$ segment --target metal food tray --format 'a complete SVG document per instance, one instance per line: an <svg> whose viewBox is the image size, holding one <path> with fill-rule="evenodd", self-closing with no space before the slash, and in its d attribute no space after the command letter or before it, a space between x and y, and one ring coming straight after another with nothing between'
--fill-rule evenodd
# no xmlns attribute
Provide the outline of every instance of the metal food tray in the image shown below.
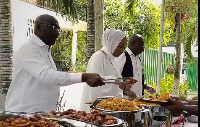
<svg viewBox="0 0 200 127"><path fill-rule="evenodd" d="M87 121L83 121L75 118L69 117L68 118L62 117L58 115L50 115L43 113L41 113L37 114L47 119L59 121L63 122L61 121L66 121L66 122L71 124L77 127L123 127L124 122L122 120L115 117L113 118L115 118L117 122L116 124L108 125L100 125L94 124L91 122Z"/></svg>
<svg viewBox="0 0 200 127"><path fill-rule="evenodd" d="M13 117L17 117L28 118L34 115L24 113L16 112L0 111L0 121Z"/></svg>
<svg viewBox="0 0 200 127"><path fill-rule="evenodd" d="M20 112L12 112L4 111L0 111L0 121L2 121L8 119L12 117L17 117L28 118L36 115L38 114L31 114ZM73 124L63 121L57 121L56 119L57 123L61 126L59 127L78 127L73 125Z"/></svg>
<svg viewBox="0 0 200 127"><path fill-rule="evenodd" d="M115 96L105 96L103 97L99 97L95 100L91 106L91 108L96 109L94 110L98 110L104 113L109 114L132 114L143 111L144 110L143 106L142 109L133 111L116 111L101 109L96 107L98 103L100 103L102 100L111 98L115 98Z"/></svg>

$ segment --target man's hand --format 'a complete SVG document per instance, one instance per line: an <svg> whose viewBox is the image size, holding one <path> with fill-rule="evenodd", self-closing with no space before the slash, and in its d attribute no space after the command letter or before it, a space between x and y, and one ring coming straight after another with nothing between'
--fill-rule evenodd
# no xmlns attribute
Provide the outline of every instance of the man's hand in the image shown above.
<svg viewBox="0 0 200 127"><path fill-rule="evenodd" d="M86 82L90 87L96 87L101 86L106 84L104 83L103 80L98 74L94 73L83 73L82 76L82 82Z"/></svg>
<svg viewBox="0 0 200 127"><path fill-rule="evenodd" d="M180 101L171 99L170 97L167 101L168 101L169 105L165 105L164 107L168 109L172 114L181 114L183 111L183 106L184 106Z"/></svg>

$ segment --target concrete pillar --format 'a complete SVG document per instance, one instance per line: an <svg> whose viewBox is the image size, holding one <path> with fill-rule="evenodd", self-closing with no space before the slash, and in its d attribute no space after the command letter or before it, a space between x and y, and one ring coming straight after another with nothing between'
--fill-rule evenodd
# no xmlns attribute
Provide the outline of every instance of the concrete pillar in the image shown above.
<svg viewBox="0 0 200 127"><path fill-rule="evenodd" d="M73 71L75 71L76 55L77 51L77 31L75 30L73 30L72 44L72 59Z"/></svg>

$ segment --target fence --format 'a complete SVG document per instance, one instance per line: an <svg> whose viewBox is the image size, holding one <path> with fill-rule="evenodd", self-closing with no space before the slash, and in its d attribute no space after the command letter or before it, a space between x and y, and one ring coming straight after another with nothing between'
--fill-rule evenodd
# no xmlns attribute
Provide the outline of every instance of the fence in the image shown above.
<svg viewBox="0 0 200 127"><path fill-rule="evenodd" d="M147 82L148 83L154 81L152 82L156 83L157 79L158 56L158 51L156 50L145 49L145 50L141 55L142 62L145 75L145 82ZM174 64L174 56L173 54L165 53L163 51L162 55L161 70L161 79L164 75L164 74L169 66Z"/></svg>
<svg viewBox="0 0 200 127"><path fill-rule="evenodd" d="M156 50L145 49L145 50L141 55L142 62L145 75L145 82L148 83L152 82L156 83L157 79L158 55L158 51ZM197 90L198 88L198 60L195 60L195 61L191 63L187 63L187 79L189 83L189 88L193 90ZM174 55L173 54L165 53L163 51L162 55L161 70L161 78L163 77L168 67L169 67L175 63L174 59ZM68 68L66 68L67 60L61 60L59 61L55 61L55 62L57 66L58 70L62 71L66 71L70 69ZM66 66L65 67L65 68L62 67Z"/></svg>
<svg viewBox="0 0 200 127"><path fill-rule="evenodd" d="M187 75L189 84L189 88L192 90L198 90L198 60L197 59L192 62L191 63L187 63Z"/></svg>

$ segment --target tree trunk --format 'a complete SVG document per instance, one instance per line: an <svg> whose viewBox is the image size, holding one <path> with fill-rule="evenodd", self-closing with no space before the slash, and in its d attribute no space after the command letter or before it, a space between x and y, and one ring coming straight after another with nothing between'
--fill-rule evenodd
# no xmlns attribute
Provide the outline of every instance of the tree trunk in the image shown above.
<svg viewBox="0 0 200 127"><path fill-rule="evenodd" d="M175 16L176 22L176 43L175 47L176 51L175 63L174 76L174 89L173 93L174 95L178 95L179 93L180 76L181 62L181 15L180 13L176 13L176 18Z"/></svg>
<svg viewBox="0 0 200 127"><path fill-rule="evenodd" d="M95 10L95 51L99 50L100 48L101 50L102 44L101 46L102 37L104 29L104 0L95 0L94 4Z"/></svg>
<svg viewBox="0 0 200 127"><path fill-rule="evenodd" d="M11 17L12 19L11 8L11 1L9 0L1 0L0 5L0 105L2 109L4 108L4 105L5 97L7 93L7 91L11 82L12 70L12 29L11 31L12 26L12 22Z"/></svg>
<svg viewBox="0 0 200 127"><path fill-rule="evenodd" d="M91 56L92 56L95 51L95 18L94 20L95 15L94 4L94 0L88 0L88 4L87 17L87 59L89 60Z"/></svg>

